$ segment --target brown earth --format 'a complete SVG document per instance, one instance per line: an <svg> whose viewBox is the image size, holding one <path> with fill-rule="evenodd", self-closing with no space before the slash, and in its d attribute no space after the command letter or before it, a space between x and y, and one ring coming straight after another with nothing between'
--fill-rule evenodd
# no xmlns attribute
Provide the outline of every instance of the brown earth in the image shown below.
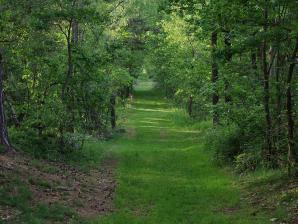
<svg viewBox="0 0 298 224"><path fill-rule="evenodd" d="M115 168L117 164L116 160L112 158L106 158L98 169L94 169L87 172L83 172L72 166L54 162L35 160L23 155L15 154L13 155L0 155L0 184L2 187L9 184L12 179L18 179L28 187L32 193L31 201L32 207L41 203L49 205L56 203L67 206L77 212L81 217L90 218L98 216L113 211L112 203L116 186L115 175ZM19 212L9 207L4 207L0 205L0 221L14 219L18 216ZM9 192L14 195L14 188Z"/></svg>

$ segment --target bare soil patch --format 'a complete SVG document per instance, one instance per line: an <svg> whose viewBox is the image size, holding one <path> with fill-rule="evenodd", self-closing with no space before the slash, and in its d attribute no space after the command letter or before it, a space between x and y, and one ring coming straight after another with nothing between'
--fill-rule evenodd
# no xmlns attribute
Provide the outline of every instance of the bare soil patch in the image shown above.
<svg viewBox="0 0 298 224"><path fill-rule="evenodd" d="M99 168L91 170L87 172L83 172L72 166L59 163L38 160L34 160L24 155L17 154L15 155L0 155L0 182L2 186L8 185L12 179L18 179L23 184L29 188L32 194L31 203L33 208L40 203L48 205L58 203L70 208L78 213L80 217L91 218L113 211L112 203L116 186L115 175L115 168L118 162L111 157L105 159ZM19 213L12 208L6 207L0 205L0 220L14 219ZM14 194L13 190L8 193Z"/></svg>
<svg viewBox="0 0 298 224"><path fill-rule="evenodd" d="M256 208L252 213L252 215L256 215L259 211L266 211L270 214L274 214L277 209L282 207L286 209L286 213L290 215L282 219L272 216L270 220L273 223L294 224L298 224L298 181L294 179L289 179L286 177L278 177L280 176L271 179L260 179L259 181L255 180L254 182L248 183L243 183L244 188L246 193L244 200L248 201L251 204Z"/></svg>

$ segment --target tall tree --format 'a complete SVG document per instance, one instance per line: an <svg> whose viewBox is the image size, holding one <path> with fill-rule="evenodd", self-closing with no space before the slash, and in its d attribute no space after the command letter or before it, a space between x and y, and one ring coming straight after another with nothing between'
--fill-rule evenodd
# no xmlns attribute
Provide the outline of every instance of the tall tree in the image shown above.
<svg viewBox="0 0 298 224"><path fill-rule="evenodd" d="M4 84L4 75L3 58L3 54L1 48L0 51L0 139L1 143L4 147L6 151L14 151L14 150L10 142L8 135L6 119L5 113L4 102L5 98L4 93L4 87L3 82Z"/></svg>

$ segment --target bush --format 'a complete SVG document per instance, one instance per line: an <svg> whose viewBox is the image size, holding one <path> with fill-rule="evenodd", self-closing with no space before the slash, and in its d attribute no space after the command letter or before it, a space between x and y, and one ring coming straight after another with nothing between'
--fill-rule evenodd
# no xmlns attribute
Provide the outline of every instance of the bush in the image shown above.
<svg viewBox="0 0 298 224"><path fill-rule="evenodd" d="M54 129L49 128L40 133L36 129L29 127L25 127L19 128L11 127L9 130L11 141L16 148L21 150L37 158L50 159L55 159L59 158L64 154L68 154L82 149L84 143L85 135L77 133L64 133L63 140L63 146L61 143L61 136L57 135L58 131Z"/></svg>
<svg viewBox="0 0 298 224"><path fill-rule="evenodd" d="M241 153L240 140L241 131L234 125L230 125L228 126L222 126L215 128L217 129L211 128L210 128L206 136L205 137L205 147L212 150L214 154L214 161L218 164L222 165L226 163L232 163L234 162L234 158Z"/></svg>
<svg viewBox="0 0 298 224"><path fill-rule="evenodd" d="M254 171L257 167L259 163L259 159L257 155L250 152L246 153L242 153L235 157L235 170L239 173L243 173L251 171Z"/></svg>
<svg viewBox="0 0 298 224"><path fill-rule="evenodd" d="M56 136L48 132L46 132L41 135L39 135L38 131L34 129L29 127L19 128L11 127L9 130L11 141L16 148L26 152L37 158L47 158L49 154L53 152L53 151L57 152L59 148L57 143Z"/></svg>
<svg viewBox="0 0 298 224"><path fill-rule="evenodd" d="M78 133L65 133L64 140L65 138L65 146L66 150L64 151L70 151L70 152L74 150L81 150L83 147L85 139L85 135Z"/></svg>

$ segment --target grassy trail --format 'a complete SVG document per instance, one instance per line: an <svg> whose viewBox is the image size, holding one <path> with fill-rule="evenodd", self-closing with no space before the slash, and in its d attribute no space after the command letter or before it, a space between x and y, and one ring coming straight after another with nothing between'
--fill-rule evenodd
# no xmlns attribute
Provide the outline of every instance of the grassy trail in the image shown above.
<svg viewBox="0 0 298 224"><path fill-rule="evenodd" d="M210 154L205 150L199 140L200 132L177 123L174 118L177 113L160 95L154 93L151 88L152 82L142 82L136 89L136 93L133 105L129 110L128 120L126 124L127 131L125 135L108 143L108 146L119 160L117 175L118 186L116 191L115 210L112 214L93 222L95 223L132 224L136 223L145 224L172 224L176 223L183 224L209 224L268 223L269 219L261 214L255 216L251 215L254 208L247 205L241 199L240 191L233 181L233 177L228 175L225 171L213 165L210 158Z"/></svg>

